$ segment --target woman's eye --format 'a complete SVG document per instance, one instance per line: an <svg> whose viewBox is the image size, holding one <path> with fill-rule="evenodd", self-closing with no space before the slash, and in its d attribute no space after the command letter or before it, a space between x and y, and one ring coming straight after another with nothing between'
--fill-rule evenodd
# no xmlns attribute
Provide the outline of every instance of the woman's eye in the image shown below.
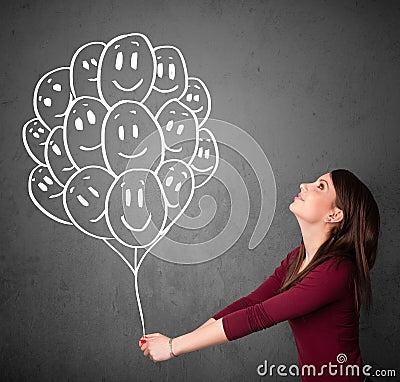
<svg viewBox="0 0 400 382"><path fill-rule="evenodd" d="M319 183L319 184L320 185L316 186L322 190L324 189L324 187L323 183Z"/></svg>

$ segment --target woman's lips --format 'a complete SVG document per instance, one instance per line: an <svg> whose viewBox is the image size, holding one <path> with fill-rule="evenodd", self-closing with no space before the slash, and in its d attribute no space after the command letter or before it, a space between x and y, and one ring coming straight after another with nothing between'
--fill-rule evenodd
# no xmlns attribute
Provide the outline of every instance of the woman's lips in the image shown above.
<svg viewBox="0 0 400 382"><path fill-rule="evenodd" d="M295 198L295 200L299 200L304 201L304 200L301 195L302 194L298 194Z"/></svg>

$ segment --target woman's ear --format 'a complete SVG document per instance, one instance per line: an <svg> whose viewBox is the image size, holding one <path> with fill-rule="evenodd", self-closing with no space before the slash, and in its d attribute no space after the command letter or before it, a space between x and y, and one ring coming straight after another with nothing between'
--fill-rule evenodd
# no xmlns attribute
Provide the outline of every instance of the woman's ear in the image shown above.
<svg viewBox="0 0 400 382"><path fill-rule="evenodd" d="M334 208L332 211L325 220L325 222L332 223L337 223L343 220L344 216L343 211L340 209L336 207L334 207Z"/></svg>

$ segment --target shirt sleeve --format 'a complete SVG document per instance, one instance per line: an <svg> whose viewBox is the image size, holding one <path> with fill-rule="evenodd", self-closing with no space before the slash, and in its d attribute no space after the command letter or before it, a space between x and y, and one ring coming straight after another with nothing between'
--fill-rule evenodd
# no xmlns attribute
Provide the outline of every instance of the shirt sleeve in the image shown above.
<svg viewBox="0 0 400 382"><path fill-rule="evenodd" d="M294 248L275 270L273 274L251 293L235 301L211 317L216 320L236 311L252 306L269 298L277 294L280 288L283 284L284 279L286 275L287 268L290 263L299 252L299 247Z"/></svg>
<svg viewBox="0 0 400 382"><path fill-rule="evenodd" d="M310 313L341 298L349 292L353 282L355 266L351 261L343 261L339 263L337 268L328 266L336 259L329 259L312 270L298 283L289 289L266 300L228 314L223 317L222 321L225 333L229 341L237 339L257 331L265 329L278 323Z"/></svg>

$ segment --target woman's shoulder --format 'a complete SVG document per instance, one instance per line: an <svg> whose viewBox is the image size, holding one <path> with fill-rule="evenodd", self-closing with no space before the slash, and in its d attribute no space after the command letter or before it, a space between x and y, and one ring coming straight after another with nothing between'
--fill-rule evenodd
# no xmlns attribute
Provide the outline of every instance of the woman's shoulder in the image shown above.
<svg viewBox="0 0 400 382"><path fill-rule="evenodd" d="M300 245L289 252L286 256L281 262L281 267L287 268L297 257L300 251Z"/></svg>
<svg viewBox="0 0 400 382"><path fill-rule="evenodd" d="M354 273L356 266L354 261L349 254L338 254L328 258L324 261L311 270L310 272L315 271L325 271L332 270L336 272L345 273ZM291 263L296 260L299 254L301 246L299 245L290 251L285 258L282 263L287 266Z"/></svg>
<svg viewBox="0 0 400 382"><path fill-rule="evenodd" d="M350 277L351 279L356 271L356 265L353 260L349 257L344 255L336 255L329 258L320 264L314 269L317 271L321 271L325 272L334 273L336 277L342 276L342 277L346 278Z"/></svg>

